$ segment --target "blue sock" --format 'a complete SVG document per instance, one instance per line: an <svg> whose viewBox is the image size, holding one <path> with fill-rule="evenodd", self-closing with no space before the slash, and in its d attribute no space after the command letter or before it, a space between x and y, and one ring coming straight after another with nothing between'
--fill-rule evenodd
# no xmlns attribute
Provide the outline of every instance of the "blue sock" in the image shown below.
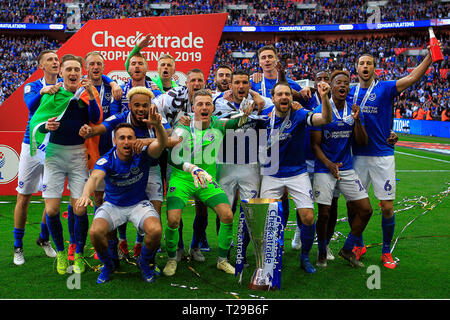
<svg viewBox="0 0 450 320"><path fill-rule="evenodd" d="M86 242L87 234L89 226L89 222L88 217L86 212L84 215L78 216L80 215L75 215L75 223L74 227L75 231L75 237L77 246L76 247L76 253L83 253Z"/></svg>
<svg viewBox="0 0 450 320"><path fill-rule="evenodd" d="M112 239L114 240L108 240L108 248L109 254L113 260L119 260L118 253L118 240L116 239Z"/></svg>
<svg viewBox="0 0 450 320"><path fill-rule="evenodd" d="M383 240L382 253L390 253L390 245L394 234L395 224L395 215L390 218L386 218L382 215L382 223L381 221L382 226L383 236Z"/></svg>
<svg viewBox="0 0 450 320"><path fill-rule="evenodd" d="M302 246L301 247L301 259L307 258L309 257L309 253L312 247L314 239L315 231L315 223L314 223L310 226L308 226L304 224L301 225L301 232L300 237Z"/></svg>
<svg viewBox="0 0 450 320"><path fill-rule="evenodd" d="M127 223L125 223L123 224L118 227L119 237L120 240L126 240L127 238L126 233L127 227Z"/></svg>
<svg viewBox="0 0 450 320"><path fill-rule="evenodd" d="M355 245L359 247L364 247L364 245L365 245L363 240L363 236L362 235L358 237L355 237Z"/></svg>
<svg viewBox="0 0 450 320"><path fill-rule="evenodd" d="M155 260L156 250L151 250L149 249L144 245L142 248L140 259L141 260L141 264L145 265L154 264Z"/></svg>
<svg viewBox="0 0 450 320"><path fill-rule="evenodd" d="M73 209L71 205L69 204L67 208L68 216L68 222L69 238L69 242L70 244L74 244L76 242L75 233L75 219Z"/></svg>
<svg viewBox="0 0 450 320"><path fill-rule="evenodd" d="M348 250L349 251L353 250L354 245L355 247L355 242L357 238L350 232L344 244L344 249Z"/></svg>
<svg viewBox="0 0 450 320"><path fill-rule="evenodd" d="M58 213L57 215L50 217L46 214L46 220L48 229L50 234L57 249L57 251L64 251L65 249L64 245L63 230L60 218L60 214Z"/></svg>
<svg viewBox="0 0 450 320"><path fill-rule="evenodd" d="M193 229L195 230L193 230L193 235L191 244L191 248L199 248L200 240L200 235L198 234L198 230Z"/></svg>
<svg viewBox="0 0 450 320"><path fill-rule="evenodd" d="M359 237L357 237L353 236L355 240L354 245L360 247L364 247L364 243L362 235ZM348 215L348 222L351 229L352 225L355 215Z"/></svg>
<svg viewBox="0 0 450 320"><path fill-rule="evenodd" d="M206 239L206 229L208 225L208 217L206 216L202 216L196 219L198 219L197 223L194 218L194 224L196 223L200 224L199 225L200 231L199 229L201 239Z"/></svg>
<svg viewBox="0 0 450 320"><path fill-rule="evenodd" d="M144 236L140 234L139 233L138 231L137 234L136 241L134 242L142 243L144 239Z"/></svg>
<svg viewBox="0 0 450 320"><path fill-rule="evenodd" d="M41 223L41 228L40 237L42 240L47 241L49 240L49 231L46 223L42 222Z"/></svg>
<svg viewBox="0 0 450 320"><path fill-rule="evenodd" d="M326 255L326 252L327 240L318 240L318 251L320 255Z"/></svg>
<svg viewBox="0 0 450 320"><path fill-rule="evenodd" d="M109 250L106 250L106 251L102 253L97 251L97 256L98 256L100 261L105 265L105 267L111 270L115 269L114 268L114 264L111 256Z"/></svg>
<svg viewBox="0 0 450 320"><path fill-rule="evenodd" d="M22 248L23 246L23 239L25 231L25 229L18 228L14 228L13 232L15 241L14 242L14 247L18 247Z"/></svg>

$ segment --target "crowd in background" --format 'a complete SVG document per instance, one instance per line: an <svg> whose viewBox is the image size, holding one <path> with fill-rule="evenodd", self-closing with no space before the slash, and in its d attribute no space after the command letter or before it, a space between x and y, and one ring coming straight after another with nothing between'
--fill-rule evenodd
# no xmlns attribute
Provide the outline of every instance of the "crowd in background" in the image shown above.
<svg viewBox="0 0 450 320"><path fill-rule="evenodd" d="M331 71L338 69L346 69L352 74L352 83L357 81L355 64L358 54L362 52L370 53L377 58L377 67L380 71L377 79L384 80L394 80L405 76L422 61L423 56L401 55L395 54L395 48L426 48L428 40L426 36L413 37L388 37L347 40L337 39L332 41L300 39L292 40L282 40L275 44L282 57L286 59L287 75L294 80L313 79L316 70L327 69ZM447 55L444 61L439 64L433 64L428 74L420 81L402 93L395 101L395 105L401 106L401 113L403 118L412 118L415 111L422 105L424 109L431 108L434 120L440 120L442 109L446 108L450 110L450 94L448 87L450 62ZM217 66L224 63L258 73L258 62L256 58L248 59L234 58L231 53L236 52L242 53L255 52L267 42L243 41L222 41L219 46L207 83L209 88L214 89L213 72ZM450 39L444 36L441 40L444 47L448 48L450 44ZM318 56L320 52L330 52L330 56L322 57ZM447 70L443 77L440 70Z"/></svg>
<svg viewBox="0 0 450 320"><path fill-rule="evenodd" d="M358 54L363 52L370 53L377 58L378 78L382 80L399 79L420 63L423 57L396 53L396 48L425 48L428 41L428 35L405 37L373 37L362 39L335 39L331 41L298 38L294 40L282 39L275 44L286 64L287 75L295 80L312 79L315 71L322 69L347 69L352 75L352 81L356 80L355 62ZM358 0L345 1L339 0L290 1L278 0L259 1L244 1L254 10L229 10L228 25L279 25L360 22L364 22L373 12L367 10L366 1ZM0 81L0 104L16 90L37 68L36 59L39 52L45 49L58 49L62 43L43 37L8 36L0 35L0 68L3 76ZM240 4L244 2L236 0L159 1L161 3L171 3L171 10L158 10L150 8L150 4L158 1L137 0L95 0L83 4L82 23L90 19L120 18L125 17L208 13L225 11L227 4ZM448 54L440 65L434 64L421 81L404 92L394 101L402 117L409 118L421 107L425 110L432 109L434 118L439 118L443 108L450 108L450 99L448 89L448 71L442 74L441 70L449 70ZM66 5L63 1L33 0L22 0L18 1L1 2L0 22L64 23L68 15ZM381 10L381 21L415 20L446 17L450 15L449 10L450 3L433 1L390 0L388 10ZM219 44L211 71L207 78L207 87L214 89L213 78L215 68L220 64L225 63L254 72L258 72L258 63L256 58L244 58L233 57L232 53L253 53L267 43L263 41L223 41ZM298 2L319 4L316 10L291 10ZM449 48L450 38L441 35L440 39L445 48Z"/></svg>
<svg viewBox="0 0 450 320"><path fill-rule="evenodd" d="M266 0L249 0L245 1L235 0L198 0L194 1L180 0L163 0L159 1L141 0L94 0L86 2L79 1L81 12L81 22L84 23L91 19L108 19L130 17L182 15L206 13L229 12L227 25L286 25L309 24L360 23L364 23L377 15L380 22L405 21L450 17L450 3L437 0L418 1L414 0L389 0L385 6L380 6L379 10L368 6L366 0L316 0L312 1ZM0 22L59 23L65 23L72 13L64 0L20 0L18 1L2 1L0 5ZM297 3L316 4L315 9L297 9ZM229 9L227 5L238 5L247 4L245 9ZM151 4L169 4L168 8L152 8Z"/></svg>
<svg viewBox="0 0 450 320"><path fill-rule="evenodd" d="M0 35L0 71L2 75L0 79L0 104L8 97L37 69L36 58L41 51L48 49L58 49L62 45L57 41L48 39L47 37L38 37L10 36Z"/></svg>

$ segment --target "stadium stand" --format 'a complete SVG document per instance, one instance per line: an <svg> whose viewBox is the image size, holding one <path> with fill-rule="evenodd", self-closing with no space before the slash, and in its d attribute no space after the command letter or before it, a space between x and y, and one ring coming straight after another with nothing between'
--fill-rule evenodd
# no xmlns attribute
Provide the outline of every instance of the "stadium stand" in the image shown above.
<svg viewBox="0 0 450 320"><path fill-rule="evenodd" d="M356 0L347 1L337 0L294 1L276 0L254 1L224 0L170 1L160 2L141 0L96 0L85 3L79 3L82 24L91 19L101 19L148 16L175 15L222 12L227 11L229 16L226 24L244 26L349 23L364 23L376 11L370 1ZM354 63L358 52L368 52L378 58L377 74L380 79L392 79L402 77L420 63L421 56L417 52L427 47L428 35L423 32L412 37L408 35L384 35L372 34L368 37L314 39L305 37L297 37L289 39L277 38L275 42L279 51L287 60L287 74L295 80L310 79L315 70L326 68L332 70L338 68L345 68L355 77ZM8 35L0 35L0 58L3 75L0 85L0 104L36 70L35 58L40 50L47 49L58 49L62 43L44 36L37 39L26 35ZM434 65L423 79L396 99L396 106L400 107L402 116L409 119L420 103L433 108L435 117L439 118L443 108L450 108L448 85L449 63L447 54L445 60L438 66ZM73 1L24 0L15 2L1 2L0 22L49 23L65 23L73 12L69 4ZM389 5L389 10L380 10L380 21L404 21L450 17L450 2L433 1L392 0L375 2L383 9ZM255 57L257 49L273 40L255 41L230 40L223 37L217 50L213 66L206 85L214 90L213 77L214 70L220 63L225 63L254 72L258 71L257 59L247 57ZM442 34L439 39L447 49L450 43L448 35Z"/></svg>
<svg viewBox="0 0 450 320"><path fill-rule="evenodd" d="M39 39L22 36L10 36L0 35L0 70L2 74L2 78L0 80L0 104L35 71L37 67L35 62L37 56L42 50L49 49L58 49L60 46L59 42L54 40L49 39L45 36L37 38Z"/></svg>
<svg viewBox="0 0 450 320"><path fill-rule="evenodd" d="M352 1L334 0L294 1L281 0L247 1L230 0L164 1L132 0L96 0L83 3L79 1L82 15L82 24L91 19L106 19L128 17L199 14L206 13L229 12L228 25L286 25L309 24L360 23L367 21L376 11L374 3L380 8L380 21L406 21L449 17L450 3L441 1L428 1L402 0L380 1L350 0ZM2 2L1 7L0 21L5 22L52 23L64 23L73 11L66 4L78 1L59 0L55 1L43 0L23 0L15 2Z"/></svg>

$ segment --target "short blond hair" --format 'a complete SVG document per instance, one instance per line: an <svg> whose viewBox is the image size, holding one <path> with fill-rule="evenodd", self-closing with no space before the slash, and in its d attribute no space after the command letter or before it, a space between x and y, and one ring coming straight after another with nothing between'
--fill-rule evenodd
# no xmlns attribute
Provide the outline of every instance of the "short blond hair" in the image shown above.
<svg viewBox="0 0 450 320"><path fill-rule="evenodd" d="M91 56L99 56L102 60L104 64L104 58L102 54L98 51L90 51L92 52L88 52L84 58L85 64L87 59L87 58Z"/></svg>
<svg viewBox="0 0 450 320"><path fill-rule="evenodd" d="M169 54L164 54L162 55L161 55L157 61L159 64L160 60L165 59L169 59L173 61L175 65L175 58Z"/></svg>
<svg viewBox="0 0 450 320"><path fill-rule="evenodd" d="M212 100L213 96L212 98L212 93L209 91L205 89L201 89L196 91L195 92L193 96L193 101L195 101L196 97L199 96L207 96L211 98Z"/></svg>
<svg viewBox="0 0 450 320"><path fill-rule="evenodd" d="M132 96L136 94L140 94L147 95L150 99L151 100L155 97L154 93L149 89L145 87L141 86L137 86L139 87L134 87L129 90L126 96L129 101L131 101Z"/></svg>

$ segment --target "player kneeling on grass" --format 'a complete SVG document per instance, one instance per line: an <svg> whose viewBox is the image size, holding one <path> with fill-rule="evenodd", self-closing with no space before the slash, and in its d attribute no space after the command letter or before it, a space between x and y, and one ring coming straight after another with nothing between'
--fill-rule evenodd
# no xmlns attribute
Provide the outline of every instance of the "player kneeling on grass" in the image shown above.
<svg viewBox="0 0 450 320"><path fill-rule="evenodd" d="M104 283L108 281L115 267L113 257L114 253L108 250L108 233L130 220L141 234L145 234L144 243L138 263L141 270L144 281L152 283L156 274L154 264L155 254L159 247L162 233L160 217L149 200L145 191L149 174L149 167L156 161L167 144L167 135L161 123L161 116L156 112L156 108L152 107L149 112L149 118L145 121L149 127L153 126L156 133L156 139L141 153L135 154L132 147L136 139L133 127L126 123L118 125L115 130L113 139L115 146L98 160L92 173L84 188L82 196L76 205L82 207L93 204L90 197L101 180L105 178L105 202L97 211L89 232L90 238L99 258L104 264L96 283Z"/></svg>
<svg viewBox="0 0 450 320"><path fill-rule="evenodd" d="M168 225L165 231L166 247L168 254L168 261L163 271L166 276L174 275L177 267L176 252L179 234L178 228L183 208L186 206L188 200L193 197L203 202L218 215L221 225L218 236L219 254L217 268L229 274L234 274L236 269L227 261L227 255L231 244L233 233L233 214L226 194L215 180L217 151L225 134L225 129L236 129L245 123L252 109L244 110L245 116L230 120L221 120L216 117L212 117L214 106L211 93L203 89L197 91L193 97L193 104L194 118L188 127L180 124L174 128L174 132L178 137L182 137L182 142L170 151L169 162L172 168L167 197L168 210L167 215Z"/></svg>
<svg viewBox="0 0 450 320"><path fill-rule="evenodd" d="M313 188L315 200L318 204L317 232L318 236L318 252L317 267L327 267L326 239L327 227L334 190L336 188L343 194L349 205L353 208L356 215L351 225L351 230L343 247L338 255L350 262L353 266L360 267L364 266L356 257L352 251L356 239L361 236L372 214L372 209L367 193L354 169L351 148L353 139L360 145L367 144L368 137L363 124L363 119L360 118L360 109L356 104L351 107L347 105L346 99L350 90L349 86L350 78L348 73L337 69L331 76L331 103L333 114L333 122L317 127L312 127L310 132L312 151L316 157L315 164L314 184ZM319 114L322 110L321 104L313 111Z"/></svg>

